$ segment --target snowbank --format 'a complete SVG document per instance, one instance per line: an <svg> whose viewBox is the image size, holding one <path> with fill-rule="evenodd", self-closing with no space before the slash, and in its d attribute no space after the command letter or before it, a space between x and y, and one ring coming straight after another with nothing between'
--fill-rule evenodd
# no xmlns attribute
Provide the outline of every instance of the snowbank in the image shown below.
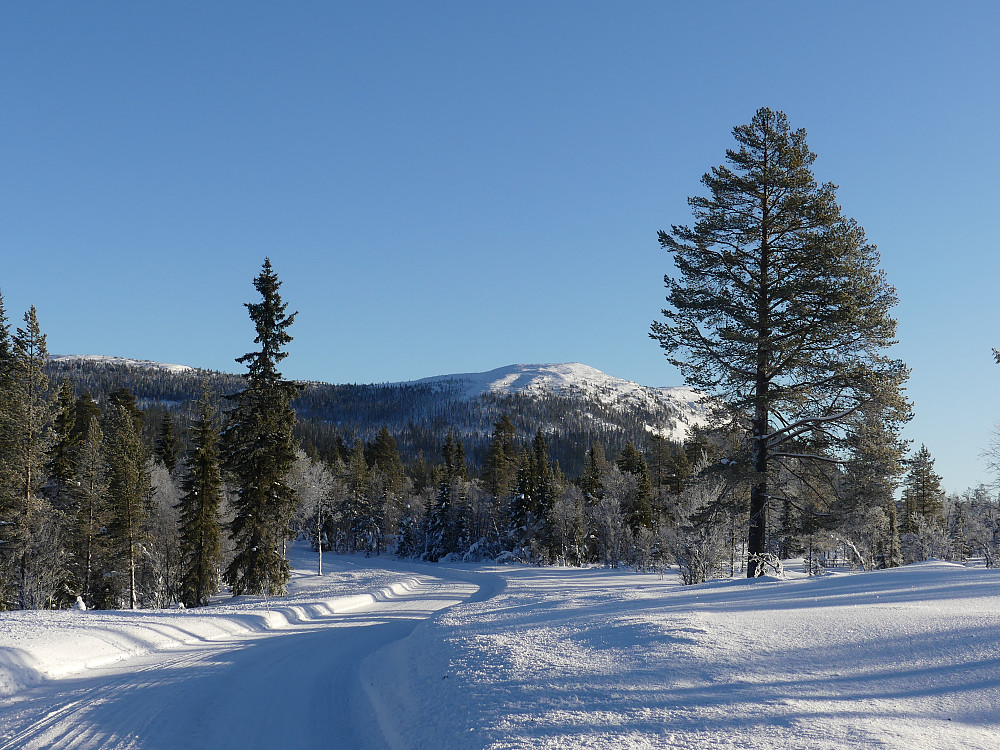
<svg viewBox="0 0 1000 750"><path fill-rule="evenodd" d="M323 695L322 725L331 710L350 707L339 728L353 721L357 730L340 746L362 747L361 739L381 734L392 749L669 748L672 750L906 748L906 750L996 747L1000 736L1000 570L972 569L946 562L862 574L836 574L813 579L715 581L694 587L679 586L676 578L599 569L401 563L384 559L326 558L334 572L322 578L297 570L288 596L266 604L259 598L228 599L198 611L0 613L0 690L7 694L42 680L156 650L204 641L217 644L357 610L360 617L332 625L368 631L332 667L344 671L338 689ZM126 700L120 714L80 716L111 733L136 712ZM203 680L221 680L233 667L228 658L194 674L191 690ZM272 643L303 637L303 650L330 637L319 630L292 629ZM196 720L188 746L212 747ZM328 745L330 729L304 721ZM139 667L127 660L114 670L123 674ZM479 588L441 583L441 578L473 583ZM11 741L35 731L33 724Z"/></svg>
<svg viewBox="0 0 1000 750"><path fill-rule="evenodd" d="M8 612L0 614L0 696L8 695L46 679L59 678L90 668L101 667L155 651L160 651L198 642L237 637L280 629L366 606L381 598L402 594L418 586L418 579L402 572L360 568L317 577L302 570L296 570L289 586L289 595L269 602L259 597L220 598L210 606L187 610L88 611L77 610Z"/></svg>

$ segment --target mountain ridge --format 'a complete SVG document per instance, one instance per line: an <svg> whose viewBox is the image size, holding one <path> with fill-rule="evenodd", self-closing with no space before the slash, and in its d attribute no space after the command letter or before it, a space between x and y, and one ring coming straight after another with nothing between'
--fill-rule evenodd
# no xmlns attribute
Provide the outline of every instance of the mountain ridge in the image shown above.
<svg viewBox="0 0 1000 750"><path fill-rule="evenodd" d="M609 455L615 455L629 442L642 447L653 436L681 444L694 427L709 424L709 401L688 387L649 387L615 377L582 363L512 364L479 373L455 373L396 383L366 384L333 384L315 381L299 381L303 387L293 404L298 416L296 431L300 440L322 452L337 451L356 440L371 441L382 427L388 428L406 459L436 456L449 429L464 441L472 466L482 466L495 422L505 415L513 421L520 440L526 444L537 431L544 433L554 455L568 472L581 472L590 445L599 441ZM87 391L100 402L118 388L128 388L143 409L178 411L190 417L204 387L220 395L235 393L244 386L241 375L144 360L104 355L58 355L50 358L49 371L54 383L64 378L72 382L77 392Z"/></svg>
<svg viewBox="0 0 1000 750"><path fill-rule="evenodd" d="M487 395L554 395L581 401L594 400L608 407L655 409L658 404L665 404L689 412L682 424L671 430L660 430L651 425L646 426L650 431L675 440L683 440L691 426L704 426L708 421L708 408L702 395L694 389L685 386L665 387L646 386L607 374L591 366L575 362L574 363L520 364L509 365L487 371L433 376L403 383L397 385L437 385L464 388L461 398L472 400Z"/></svg>

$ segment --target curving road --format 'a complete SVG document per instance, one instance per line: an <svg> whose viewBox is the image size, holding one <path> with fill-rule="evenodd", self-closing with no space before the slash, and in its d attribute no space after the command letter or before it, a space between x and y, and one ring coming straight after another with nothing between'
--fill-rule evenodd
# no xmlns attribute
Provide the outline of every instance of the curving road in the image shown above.
<svg viewBox="0 0 1000 750"><path fill-rule="evenodd" d="M53 681L21 695L23 699L0 708L0 750L56 748L74 750L141 748L151 750L211 750L267 748L303 750L314 748L356 750L387 747L370 703L361 689L358 673L361 662L375 651L410 634L418 624L440 610L484 593L475 583L422 577L420 586L405 594L381 597L375 603L283 630L234 640L208 642L143 657L105 671L90 670L82 676Z"/></svg>

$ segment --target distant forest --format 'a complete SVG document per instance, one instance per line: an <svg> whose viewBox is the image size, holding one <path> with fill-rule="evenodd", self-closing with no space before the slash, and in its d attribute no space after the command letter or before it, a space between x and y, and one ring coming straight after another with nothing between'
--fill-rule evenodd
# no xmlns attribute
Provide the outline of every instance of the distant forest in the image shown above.
<svg viewBox="0 0 1000 750"><path fill-rule="evenodd" d="M678 416L668 404L658 412L636 406L609 406L596 401L556 395L486 394L467 401L459 384L445 381L429 384L336 385L309 381L291 404L296 413L295 437L307 452L327 460L344 456L356 440L370 443L384 426L393 435L404 463L416 461L422 454L430 463L437 460L449 429L463 441L470 469L476 474L483 468L493 426L504 414L511 420L521 443L527 445L539 429L545 434L551 460L568 476L579 476L584 470L588 449L599 442L607 455L617 455L630 442L642 448L651 440L646 424L661 429L673 429ZM77 394L86 392L100 404L122 387L134 395L139 406L151 414L147 429L154 432L165 409L180 417L178 426L192 417L204 386L223 398L246 387L242 376L206 370L175 372L160 368L79 360L49 360L46 370L52 383L68 380Z"/></svg>

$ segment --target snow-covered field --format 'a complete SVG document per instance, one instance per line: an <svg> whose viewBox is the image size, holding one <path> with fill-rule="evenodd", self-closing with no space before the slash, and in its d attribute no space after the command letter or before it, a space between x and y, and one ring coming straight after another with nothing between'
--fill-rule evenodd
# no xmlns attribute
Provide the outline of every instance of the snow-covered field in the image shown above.
<svg viewBox="0 0 1000 750"><path fill-rule="evenodd" d="M674 577L594 569L412 564L383 559L327 558L328 576L297 572L288 597L266 603L248 597L189 612L21 612L0 614L0 748L468 748L1000 748L1000 572L931 562L892 571L782 580L726 581L682 588ZM301 549L296 564L309 564Z"/></svg>

